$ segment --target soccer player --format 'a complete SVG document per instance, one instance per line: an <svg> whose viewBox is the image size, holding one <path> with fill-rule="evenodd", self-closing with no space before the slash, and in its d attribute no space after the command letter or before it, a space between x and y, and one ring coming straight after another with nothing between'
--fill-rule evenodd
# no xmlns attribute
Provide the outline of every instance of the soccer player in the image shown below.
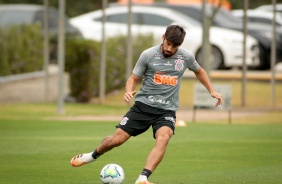
<svg viewBox="0 0 282 184"><path fill-rule="evenodd" d="M215 106L222 105L222 96L214 90L206 72L196 61L194 55L190 52L180 47L185 37L186 32L180 25L169 25L162 37L162 44L155 46L144 51L140 56L133 70L132 74L128 79L126 85L126 90L123 98L128 104L130 100L135 97L135 103L125 115L117 126L114 134L106 137L103 140L93 152L80 154L71 159L71 166L77 167L97 160L100 156L114 148L119 146L126 142L132 136L137 136L143 133L152 127L153 131L153 136L156 140L156 144L149 154L146 161L145 167L134 184L153 184L147 180L159 164L165 155L166 149L170 139L174 133L176 118L176 111L179 105L179 89L183 74L187 68L195 73L196 77L207 89L212 97L217 99ZM136 83L142 79L142 86L138 93L135 91Z"/></svg>

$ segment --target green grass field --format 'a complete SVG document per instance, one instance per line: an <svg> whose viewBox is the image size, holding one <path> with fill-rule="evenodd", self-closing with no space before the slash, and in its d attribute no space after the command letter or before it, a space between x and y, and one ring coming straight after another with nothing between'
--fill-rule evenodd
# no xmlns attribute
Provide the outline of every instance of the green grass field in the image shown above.
<svg viewBox="0 0 282 184"><path fill-rule="evenodd" d="M124 145L115 149L99 158L96 162L77 168L70 167L70 159L77 154L92 151L105 136L113 133L118 122L96 121L76 121L58 120L67 117L105 115L122 115L128 110L129 106L122 102L122 92L109 95L106 99L105 105L91 104L65 104L65 115L58 114L56 104L0 104L0 111L0 184L100 184L99 174L102 167L109 163L116 163L122 166L126 174L124 184L133 184L143 168L147 155L155 143L150 130L144 134L131 139ZM206 122L188 123L187 127L177 127L176 133L171 140L165 158L150 178L150 181L160 184L282 184L282 115L281 111L282 103L282 85L278 84L276 90L276 104L277 110L251 117L234 118L230 124L215 121L215 123ZM270 108L270 84L262 82L249 82L247 93L247 108ZM194 80L184 80L180 91L180 107L191 107L193 96L192 92ZM240 83L235 81L229 81L233 89L232 105L237 108L240 106Z"/></svg>
<svg viewBox="0 0 282 184"><path fill-rule="evenodd" d="M1 165L0 170L1 184L44 184L48 183L73 184L91 183L100 184L99 173L103 166L109 163L116 163L122 166L126 174L125 184L133 184L143 167L148 153L154 145L154 140L150 131L138 137L132 138L125 144L100 157L98 161L79 168L72 168L70 164L70 158L76 154L91 151L101 141L104 136L113 133L116 122L90 122L43 120L39 118L30 119L26 118L9 120L5 118L0 120L0 148ZM189 123L187 127L177 127L176 132L169 145L165 158L149 179L157 184L238 184L246 183L251 184L276 184L282 182L282 126L277 124L265 125L235 125L221 124Z"/></svg>

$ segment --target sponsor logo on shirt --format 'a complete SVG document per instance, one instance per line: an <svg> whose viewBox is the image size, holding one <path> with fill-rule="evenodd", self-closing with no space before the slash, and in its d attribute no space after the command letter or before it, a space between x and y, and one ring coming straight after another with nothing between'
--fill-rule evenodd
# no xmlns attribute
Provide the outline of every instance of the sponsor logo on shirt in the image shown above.
<svg viewBox="0 0 282 184"><path fill-rule="evenodd" d="M156 54L154 55L155 59L161 59L161 55L160 54Z"/></svg>
<svg viewBox="0 0 282 184"><path fill-rule="evenodd" d="M148 96L148 100L155 103L165 104L169 104L171 102L169 101L164 100L154 97L156 96Z"/></svg>
<svg viewBox="0 0 282 184"><path fill-rule="evenodd" d="M183 70L184 66L183 62L184 64L184 60L178 59L179 60L175 60L175 69L179 71Z"/></svg>
<svg viewBox="0 0 282 184"><path fill-rule="evenodd" d="M178 80L178 76L163 75L156 73L154 76L154 82L157 84L169 85L174 86L177 84Z"/></svg>
<svg viewBox="0 0 282 184"><path fill-rule="evenodd" d="M181 54L178 54L177 57L179 59L183 59L185 57Z"/></svg>
<svg viewBox="0 0 282 184"><path fill-rule="evenodd" d="M160 66L158 65L163 66L172 66L174 64L170 63L170 61L165 62L167 63L153 63L154 66Z"/></svg>
<svg viewBox="0 0 282 184"><path fill-rule="evenodd" d="M167 63L164 63L165 66L172 66L174 64L171 64L168 60Z"/></svg>

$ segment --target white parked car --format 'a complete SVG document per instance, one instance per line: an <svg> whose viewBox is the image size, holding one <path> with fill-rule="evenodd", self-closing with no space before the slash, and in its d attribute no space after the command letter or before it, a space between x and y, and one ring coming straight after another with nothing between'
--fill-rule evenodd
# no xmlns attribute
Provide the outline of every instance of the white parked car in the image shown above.
<svg viewBox="0 0 282 184"><path fill-rule="evenodd" d="M255 9L255 10L266 11L273 11L273 5L271 4L265 4L267 5L262 5L256 8ZM282 3L277 3L276 6L276 11L282 13Z"/></svg>
<svg viewBox="0 0 282 184"><path fill-rule="evenodd" d="M201 25L188 17L173 10L169 9L134 5L132 8L132 25L131 29L133 35L153 33L157 45L162 42L161 37L168 25L177 23L185 28L186 32L186 36L182 46L186 49L191 51L195 54L196 58L201 65L201 54L200 50L202 46L202 29ZM243 35L241 32L215 27L211 27L210 32L210 41L212 45L212 56L213 54L212 65L212 69L237 66L242 66L243 44L242 45ZM73 26L78 28L85 39L101 40L102 20L102 10L99 10L81 15L70 19L70 22ZM107 37L119 35L127 35L127 24L128 10L127 6L118 6L116 7L110 7L105 9L106 19L107 21L105 25L105 34ZM247 36L247 44L246 48L247 52L246 64L250 66L256 66L259 62L257 40L250 36Z"/></svg>

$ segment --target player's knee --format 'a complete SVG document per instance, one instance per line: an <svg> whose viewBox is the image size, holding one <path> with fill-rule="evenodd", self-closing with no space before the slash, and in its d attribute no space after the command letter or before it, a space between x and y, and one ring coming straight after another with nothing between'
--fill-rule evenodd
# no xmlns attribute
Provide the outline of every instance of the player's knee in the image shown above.
<svg viewBox="0 0 282 184"><path fill-rule="evenodd" d="M159 129L156 133L156 140L162 142L168 142L170 139L173 133L173 131L168 127L163 127Z"/></svg>
<svg viewBox="0 0 282 184"><path fill-rule="evenodd" d="M167 143L169 142L171 136L167 134L161 134L159 135L158 135L156 139L157 139L158 142Z"/></svg>
<svg viewBox="0 0 282 184"><path fill-rule="evenodd" d="M109 143L111 147L117 147L121 145L126 141L120 137L115 136L111 136L110 141Z"/></svg>

